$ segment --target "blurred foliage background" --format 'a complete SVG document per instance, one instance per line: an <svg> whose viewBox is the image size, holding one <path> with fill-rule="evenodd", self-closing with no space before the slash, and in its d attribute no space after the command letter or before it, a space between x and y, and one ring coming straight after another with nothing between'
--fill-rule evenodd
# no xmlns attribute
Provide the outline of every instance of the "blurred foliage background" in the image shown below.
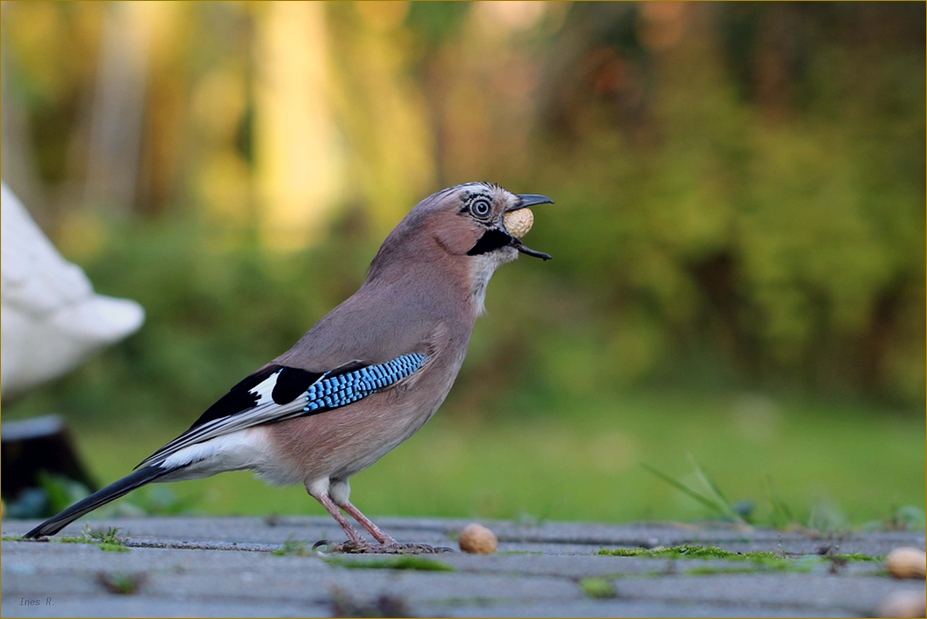
<svg viewBox="0 0 927 619"><path fill-rule="evenodd" d="M925 506L925 9L922 3L390 3L3 2L3 177L66 256L85 268L100 293L137 299L148 313L141 332L54 384L4 409L6 419L57 411L68 416L100 480L111 481L181 431L230 386L287 347L326 312L357 289L382 238L417 201L446 185L489 179L517 192L550 194L558 204L539 208L529 244L556 256L550 264L523 260L497 273L462 373L443 410L421 433L354 482L356 501L370 513L590 519L699 518L706 509L637 466L639 460L697 484L688 451L734 499L751 499L770 522L786 503L803 523L829 512L835 521L891 520L901 505ZM276 490L236 474L176 486L208 513L322 512L298 489Z"/></svg>

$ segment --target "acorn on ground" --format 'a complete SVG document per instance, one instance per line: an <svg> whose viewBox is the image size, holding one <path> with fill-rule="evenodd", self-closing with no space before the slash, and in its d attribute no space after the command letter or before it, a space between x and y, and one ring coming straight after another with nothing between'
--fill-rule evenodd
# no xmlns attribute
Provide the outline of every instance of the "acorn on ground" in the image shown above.
<svg viewBox="0 0 927 619"><path fill-rule="evenodd" d="M464 528L461 532L459 540L460 549L465 552L475 554L492 554L498 549L498 540L495 534L489 529L479 524L471 523Z"/></svg>
<svg viewBox="0 0 927 619"><path fill-rule="evenodd" d="M894 591L885 597L879 605L876 616L880 617L907 618L924 617L927 612L927 597L923 591Z"/></svg>
<svg viewBox="0 0 927 619"><path fill-rule="evenodd" d="M887 568L891 575L897 578L925 578L925 573L927 573L927 555L924 550L912 547L900 547L891 551L886 558L886 562Z"/></svg>

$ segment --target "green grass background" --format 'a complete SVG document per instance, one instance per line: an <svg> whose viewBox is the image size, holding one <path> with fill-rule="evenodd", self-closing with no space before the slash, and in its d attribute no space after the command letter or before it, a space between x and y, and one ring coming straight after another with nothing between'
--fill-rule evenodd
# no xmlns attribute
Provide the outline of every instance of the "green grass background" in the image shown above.
<svg viewBox="0 0 927 619"><path fill-rule="evenodd" d="M489 419L442 416L441 411L420 432L369 469L352 478L353 499L368 515L387 515L621 522L656 519L696 520L718 516L639 466L642 461L701 490L688 453L707 471L731 503L752 499L757 522L773 523L768 480L800 524L861 525L889 518L899 506L925 506L925 419L856 405L798 398L767 399L756 395L644 392L601 401L579 402L568 418L529 418L502 403ZM324 510L299 487L272 488L246 472L224 474L207 480L170 484L180 500L190 502L193 512L218 515L325 514ZM184 428L148 418L123 417L118 425L79 427L78 444L100 482L113 481ZM145 505L162 489L145 488L126 499Z"/></svg>

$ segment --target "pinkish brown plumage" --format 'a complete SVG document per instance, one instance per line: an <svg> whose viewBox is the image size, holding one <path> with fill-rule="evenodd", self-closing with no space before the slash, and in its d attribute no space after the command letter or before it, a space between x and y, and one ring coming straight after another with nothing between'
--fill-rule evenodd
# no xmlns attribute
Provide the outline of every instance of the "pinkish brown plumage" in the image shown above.
<svg viewBox="0 0 927 619"><path fill-rule="evenodd" d="M496 269L522 253L547 259L547 255L528 248L505 228L504 215L551 199L533 194L517 195L491 183L469 183L440 191L419 203L388 236L375 257L363 286L310 329L293 347L238 384L208 410L184 433L144 461L137 471L77 503L29 532L27 538L54 534L80 516L147 483L200 478L227 471L248 469L274 484L302 484L339 522L354 547L373 549L341 513L340 508L360 522L382 546L397 544L350 503L349 476L365 469L420 429L443 403L463 363L475 320L482 313L487 283Z"/></svg>

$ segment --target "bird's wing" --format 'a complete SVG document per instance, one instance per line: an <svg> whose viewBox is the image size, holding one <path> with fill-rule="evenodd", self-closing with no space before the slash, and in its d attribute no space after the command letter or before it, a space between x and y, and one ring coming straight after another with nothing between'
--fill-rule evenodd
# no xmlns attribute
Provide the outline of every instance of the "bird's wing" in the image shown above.
<svg viewBox="0 0 927 619"><path fill-rule="evenodd" d="M323 373L317 373L282 365L268 365L240 382L206 411L186 432L163 447L135 468L160 463L173 454L189 446L250 427L278 422L297 417L318 414L350 404L392 386L409 377L424 365L429 356L421 353L409 353L380 364L368 364L358 361L353 361Z"/></svg>

